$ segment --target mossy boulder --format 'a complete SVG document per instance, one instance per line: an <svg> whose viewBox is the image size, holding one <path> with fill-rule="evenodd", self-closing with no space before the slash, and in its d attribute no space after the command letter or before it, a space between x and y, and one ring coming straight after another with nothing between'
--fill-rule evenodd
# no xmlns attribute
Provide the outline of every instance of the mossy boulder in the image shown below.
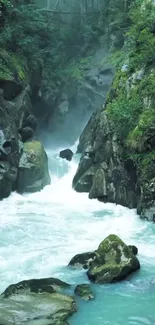
<svg viewBox="0 0 155 325"><path fill-rule="evenodd" d="M69 266L71 266L75 268L80 269L78 268L88 269L91 263L96 257L96 253L94 252L88 252L84 253L78 254L73 257L69 263Z"/></svg>
<svg viewBox="0 0 155 325"><path fill-rule="evenodd" d="M5 325L22 324L26 324L28 325L33 324L38 325L42 324L47 325L49 324L54 325L63 325L67 324L68 317L72 315L77 309L75 301L73 297L59 292L53 292L56 290L63 290L69 286L69 285L57 279L50 278L48 279L44 279L23 281L14 285L12 285L6 289L0 298L0 323Z"/></svg>
<svg viewBox="0 0 155 325"><path fill-rule="evenodd" d="M110 235L102 241L98 248L97 253L97 258L91 264L87 272L88 278L92 281L96 283L111 283L123 280L130 274L140 268L140 264L136 256L132 252L132 251L118 236L114 235Z"/></svg>
<svg viewBox="0 0 155 325"><path fill-rule="evenodd" d="M33 192L38 191L42 189L47 185L50 184L50 178L48 168L48 160L47 155L42 145L39 141L32 141L24 143L22 156L21 156L18 169L17 184L17 190L19 193L28 192Z"/></svg>
<svg viewBox="0 0 155 325"><path fill-rule="evenodd" d="M35 279L25 280L20 282L16 284L13 284L6 288L2 295L5 298L7 298L13 295L20 294L27 294L28 292L37 293L42 293L44 292L49 293L53 293L57 291L62 291L70 287L70 284L67 283L60 280L56 278L51 278L53 277L49 278Z"/></svg>
<svg viewBox="0 0 155 325"><path fill-rule="evenodd" d="M93 292L92 292L89 284L80 284L82 285L77 285L75 289L75 293L76 295L82 297L80 298L87 301L93 299L94 299L94 295Z"/></svg>

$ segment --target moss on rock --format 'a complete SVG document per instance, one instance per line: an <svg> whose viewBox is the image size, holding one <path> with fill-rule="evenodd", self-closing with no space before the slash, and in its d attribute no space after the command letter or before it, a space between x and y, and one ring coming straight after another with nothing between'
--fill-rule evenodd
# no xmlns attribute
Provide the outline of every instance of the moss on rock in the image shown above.
<svg viewBox="0 0 155 325"><path fill-rule="evenodd" d="M140 264L138 260L134 255L131 250L118 236L114 235L110 235L102 241L98 248L97 253L98 257L91 264L89 269L87 273L89 279L96 283L110 283L120 281L126 278L130 274L140 268Z"/></svg>
<svg viewBox="0 0 155 325"><path fill-rule="evenodd" d="M59 288L62 290L68 287L69 285L57 279L51 278L47 279L29 280L20 282L7 288L0 298L0 319L1 323L5 325L14 323L16 319L16 323L29 325L32 324L38 325L42 324L47 325L49 324L54 325L63 325L67 324L68 319L73 313L77 311L76 303L73 297L59 292L53 292ZM7 315L7 322L6 319L6 313Z"/></svg>
<svg viewBox="0 0 155 325"><path fill-rule="evenodd" d="M94 297L94 296L93 292L92 292L89 284L80 284L82 285L77 285L75 289L75 293L76 295L81 297L82 299L87 301L93 299Z"/></svg>

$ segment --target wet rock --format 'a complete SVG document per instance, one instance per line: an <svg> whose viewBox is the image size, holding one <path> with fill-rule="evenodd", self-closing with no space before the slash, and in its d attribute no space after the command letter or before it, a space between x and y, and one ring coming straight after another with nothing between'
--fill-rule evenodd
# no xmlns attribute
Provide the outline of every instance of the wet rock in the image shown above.
<svg viewBox="0 0 155 325"><path fill-rule="evenodd" d="M85 155L80 162L77 172L73 179L73 188L78 192L89 192L93 183L94 170L93 161L91 157L88 156L90 155L85 154Z"/></svg>
<svg viewBox="0 0 155 325"><path fill-rule="evenodd" d="M140 269L140 264L138 260L131 250L118 236L114 235L110 235L102 241L97 250L97 257L91 264L87 272L88 278L92 281L96 283L111 283L120 281L125 279L128 275L137 270Z"/></svg>
<svg viewBox="0 0 155 325"><path fill-rule="evenodd" d="M137 197L135 194L136 183L137 179L135 166L128 164L128 169L124 164L122 160L122 148L120 143L117 138L116 134L114 132L114 128L106 113L104 107L101 107L92 117L88 123L80 138L80 142L77 150L82 153L80 162L76 173L73 179L73 188L78 192L88 192L91 199L96 198L103 202L109 202L118 204L132 208L136 208L137 204Z"/></svg>
<svg viewBox="0 0 155 325"><path fill-rule="evenodd" d="M17 167L12 166L8 161L0 161L0 199L7 198L15 188L15 184L17 176Z"/></svg>
<svg viewBox="0 0 155 325"><path fill-rule="evenodd" d="M128 246L134 255L137 255L138 253L138 248L137 247L133 245L130 245Z"/></svg>
<svg viewBox="0 0 155 325"><path fill-rule="evenodd" d="M67 159L65 160L71 161L73 156L73 152L69 149L67 149L60 151L60 152L59 156L63 159Z"/></svg>
<svg viewBox="0 0 155 325"><path fill-rule="evenodd" d="M4 89L3 90L3 95L6 100L10 101L12 100L21 93L23 87L21 83L20 83L15 80L0 80L0 88Z"/></svg>
<svg viewBox="0 0 155 325"><path fill-rule="evenodd" d="M17 176L17 169L20 157L18 138L18 134L15 122L13 118L8 114L6 101L5 101L0 96L0 199L6 198L10 195L11 191L15 189L15 184Z"/></svg>
<svg viewBox="0 0 155 325"><path fill-rule="evenodd" d="M82 285L77 285L75 289L75 293L76 295L81 297L82 299L87 301L93 299L94 299L94 294L92 292L89 284L80 284Z"/></svg>
<svg viewBox="0 0 155 325"><path fill-rule="evenodd" d="M48 168L48 160L47 155L42 145L39 141L30 141L32 142L28 142L24 143L22 156L21 156L18 169L17 182L17 190L19 193L28 192L33 192L38 191L42 189L47 185L50 184L50 178Z"/></svg>
<svg viewBox="0 0 155 325"><path fill-rule="evenodd" d="M14 99L9 106L7 103L9 115L10 114L13 117L15 121L17 126L21 128L22 126L23 128L23 123L25 119L25 117L30 115L32 111L31 93L31 89L30 86L27 86L19 95L14 98ZM27 126L29 126L28 124Z"/></svg>
<svg viewBox="0 0 155 325"><path fill-rule="evenodd" d="M23 127L29 127L34 131L36 131L37 125L37 121L36 117L32 114L31 114L29 115L28 116L28 117L24 119L23 123Z"/></svg>
<svg viewBox="0 0 155 325"><path fill-rule="evenodd" d="M2 294L3 298L7 298L13 295L20 294L28 294L29 292L36 293L44 293L42 292L52 293L58 291L62 291L70 287L70 284L67 283L60 280L56 278L51 278L34 279L26 280L19 282L20 283L10 285Z"/></svg>
<svg viewBox="0 0 155 325"><path fill-rule="evenodd" d="M32 128L28 126L25 127L19 130L20 135L21 133L22 141L24 142L33 138L34 134L34 132Z"/></svg>
<svg viewBox="0 0 155 325"><path fill-rule="evenodd" d="M73 313L77 311L77 307L74 298L70 296L63 293L54 292L54 290L58 288L64 290L62 289L68 288L69 285L57 279L51 278L45 279L23 281L14 285L9 286L2 295L0 299L0 323L4 325L23 324L33 324L38 325L42 324L47 325L49 324L54 325L68 325L67 320Z"/></svg>
<svg viewBox="0 0 155 325"><path fill-rule="evenodd" d="M78 254L73 257L69 263L69 266L73 266L75 268L79 268L88 269L91 263L95 260L96 256L96 252L88 252L84 253Z"/></svg>

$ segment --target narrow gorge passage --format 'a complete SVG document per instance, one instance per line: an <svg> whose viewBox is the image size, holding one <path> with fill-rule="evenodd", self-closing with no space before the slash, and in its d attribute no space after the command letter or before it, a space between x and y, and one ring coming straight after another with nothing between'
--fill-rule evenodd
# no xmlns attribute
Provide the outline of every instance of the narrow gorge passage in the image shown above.
<svg viewBox="0 0 155 325"><path fill-rule="evenodd" d="M0 212L0 325L155 325L155 152L155 0L0 0Z"/></svg>
<svg viewBox="0 0 155 325"><path fill-rule="evenodd" d="M111 325L153 325L155 322L155 311L153 307L155 300L155 279L154 275L155 259L155 225L147 222L141 221L134 211L116 205L99 203L97 200L89 200L87 194L79 194L72 190L71 184L78 164L79 157L76 154L72 162L67 162L62 160L58 157L59 147L54 153L47 149L49 160L49 165L51 173L51 184L39 192L22 196L14 193L8 198L1 202L1 213L0 236L1 240L0 251L0 290L1 292L9 285L25 279L47 277L51 276L56 277L73 284L87 283L88 279L83 271L79 271L69 270L66 266L71 258L77 253L96 249L98 245L105 237L111 233L119 235L126 243L136 245L139 250L139 259L141 263L141 270L127 280L117 284L102 286L92 284L92 288L95 293L95 300L88 302L82 302L78 299L79 310L70 320L70 325L91 325L95 324L100 325L106 324ZM3 308L0 304L0 309Z"/></svg>

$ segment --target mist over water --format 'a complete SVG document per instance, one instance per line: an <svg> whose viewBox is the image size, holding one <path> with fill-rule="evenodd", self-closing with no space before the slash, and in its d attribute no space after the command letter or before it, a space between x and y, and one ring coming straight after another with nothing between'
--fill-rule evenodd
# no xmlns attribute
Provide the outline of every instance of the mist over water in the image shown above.
<svg viewBox="0 0 155 325"><path fill-rule="evenodd" d="M47 130L47 126L46 128L42 128L38 135L38 136L44 144L47 150L48 149L56 151L54 152L59 152L59 149L64 149L71 146L75 146L76 139L80 136L78 135L81 134L87 123L92 114L92 110L87 110L82 106L80 105L79 107L75 107L74 109L69 111L63 122L58 121L54 123L54 129L50 130Z"/></svg>
<svg viewBox="0 0 155 325"><path fill-rule="evenodd" d="M73 284L88 283L85 271L75 271L66 267L71 258L77 253L94 250L105 237L111 233L117 234L128 244L135 244L139 250L139 259L141 263L141 270L127 280L117 284L104 286L92 285L92 289L95 293L95 300L87 303L78 300L79 310L70 320L70 325L126 325L155 325L155 319L155 248L155 225L141 220L137 215L135 211L111 204L104 204L95 200L89 200L87 193L79 194L72 190L72 180L78 165L79 155L76 155L71 163L60 159L58 153L63 146L53 150L47 149L52 183L39 193L20 195L13 193L8 199L1 201L0 246L0 289L1 293L8 285L26 279L54 276ZM77 141L71 149L76 152Z"/></svg>

